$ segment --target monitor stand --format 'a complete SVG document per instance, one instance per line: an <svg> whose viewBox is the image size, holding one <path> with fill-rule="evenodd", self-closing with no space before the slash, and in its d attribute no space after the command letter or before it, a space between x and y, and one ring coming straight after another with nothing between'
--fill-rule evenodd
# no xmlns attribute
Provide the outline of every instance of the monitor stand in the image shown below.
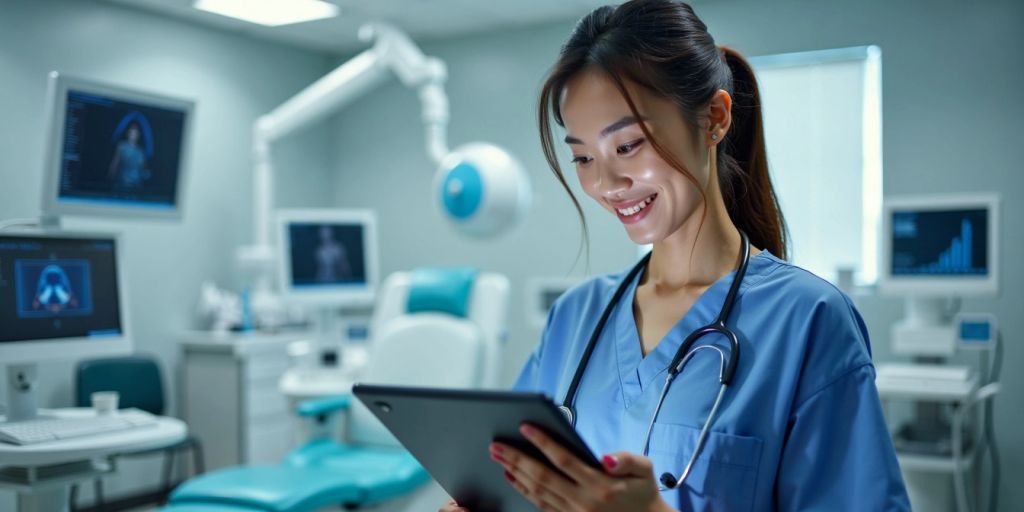
<svg viewBox="0 0 1024 512"><path fill-rule="evenodd" d="M314 331L316 340L314 344L314 355L318 368L336 369L341 367L343 356L343 348L338 311L336 307L320 306L317 312Z"/></svg>
<svg viewBox="0 0 1024 512"><path fill-rule="evenodd" d="M948 357L954 354L956 349L955 333L950 320L950 312L945 298L937 297L915 297L905 298L905 315L902 320L893 325L891 332L892 347L894 353L928 357Z"/></svg>
<svg viewBox="0 0 1024 512"><path fill-rule="evenodd" d="M7 399L6 422L14 422L35 419L38 415L36 391L38 368L37 364L31 363L29 364L12 364L6 365Z"/></svg>
<svg viewBox="0 0 1024 512"><path fill-rule="evenodd" d="M946 364L948 360L956 351L956 336L951 321L951 309L948 304L948 297L913 296L905 298L905 317L892 328L893 352L912 355L914 363L933 367ZM915 404L913 416L897 431L894 441L898 450L928 455L949 456L952 452L952 426L944 413L942 403L931 401L919 401ZM963 439L964 449L969 448L970 440L965 435Z"/></svg>

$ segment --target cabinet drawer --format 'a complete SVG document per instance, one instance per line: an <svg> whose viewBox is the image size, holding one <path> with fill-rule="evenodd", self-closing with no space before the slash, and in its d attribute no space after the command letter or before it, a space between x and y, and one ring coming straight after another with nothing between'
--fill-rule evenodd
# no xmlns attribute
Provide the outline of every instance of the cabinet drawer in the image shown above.
<svg viewBox="0 0 1024 512"><path fill-rule="evenodd" d="M289 406L287 398L279 389L277 379L264 379L255 382L251 382L245 391L244 396L246 416L251 419L269 416L285 416L289 414Z"/></svg>
<svg viewBox="0 0 1024 512"><path fill-rule="evenodd" d="M283 352L279 354L275 353L251 358L245 361L244 368L244 378L249 382L271 378L277 379L288 369L289 361L287 354Z"/></svg>

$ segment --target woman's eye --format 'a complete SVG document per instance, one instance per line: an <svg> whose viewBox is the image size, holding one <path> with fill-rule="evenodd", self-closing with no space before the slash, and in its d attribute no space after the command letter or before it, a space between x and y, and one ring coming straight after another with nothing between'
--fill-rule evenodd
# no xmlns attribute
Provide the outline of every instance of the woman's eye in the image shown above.
<svg viewBox="0 0 1024 512"><path fill-rule="evenodd" d="M583 164L587 163L591 160L590 157L582 156L575 156L571 161L572 164Z"/></svg>
<svg viewBox="0 0 1024 512"><path fill-rule="evenodd" d="M624 155L630 153L634 149L642 144L643 139L639 139L621 145L617 147L617 154Z"/></svg>

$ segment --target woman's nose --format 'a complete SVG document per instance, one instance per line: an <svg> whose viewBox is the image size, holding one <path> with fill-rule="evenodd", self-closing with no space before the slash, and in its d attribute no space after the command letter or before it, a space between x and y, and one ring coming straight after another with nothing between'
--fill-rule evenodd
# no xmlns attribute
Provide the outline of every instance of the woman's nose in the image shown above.
<svg viewBox="0 0 1024 512"><path fill-rule="evenodd" d="M603 197L610 200L619 200L631 186L633 181L626 172L614 165L607 164L599 165L597 182L595 186L596 191Z"/></svg>

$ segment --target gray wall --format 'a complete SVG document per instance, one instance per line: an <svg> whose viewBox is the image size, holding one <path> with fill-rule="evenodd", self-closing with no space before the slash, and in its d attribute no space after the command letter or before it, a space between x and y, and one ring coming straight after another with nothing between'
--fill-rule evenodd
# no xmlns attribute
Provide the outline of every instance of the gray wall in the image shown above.
<svg viewBox="0 0 1024 512"><path fill-rule="evenodd" d="M125 274L131 302L127 311L134 329L136 350L155 354L164 366L171 415L177 412L178 333L193 326L193 313L201 280L212 279L224 286L236 284L231 255L236 247L250 240L251 170L249 152L252 121L324 73L330 66L330 58L96 2L36 0L1 0L0 11L0 220L38 215L42 191L43 111L47 71L54 70L196 99L197 103L191 158L186 163L192 176L184 193L186 212L181 222L69 219L66 228L123 231ZM330 194L322 185L332 167L328 132L316 127L281 143L278 161L283 173L303 174L304 180L280 179L279 201L286 205L322 205L330 202ZM41 406L71 406L73 360L41 364ZM125 463L116 477L108 478L110 495L157 483L159 467L156 460ZM13 510L12 495L1 492L0 510ZM82 498L88 503L88 488Z"/></svg>
<svg viewBox="0 0 1024 512"><path fill-rule="evenodd" d="M885 194L994 191L1003 193L1002 288L999 299L965 299L964 311L994 311L1007 335L1003 395L998 398L996 418L1003 463L1001 510L1024 510L1024 490L1010 483L1024 470L1024 412L1017 405L1024 387L1024 376L1010 370L1024 363L1021 267L1012 264L1024 257L1024 244L1012 219L1022 219L1024 207L1017 197L1024 189L1019 167L1024 151L1017 128L1024 111L1016 90L1024 75L1019 57L1024 47L1024 5L1019 2L881 1L820 2L807 0L698 2L695 7L718 43L732 45L748 56L875 44L882 49L884 186ZM536 203L523 224L502 238L484 243L461 239L437 215L429 190L434 170L423 152L418 103L411 92L394 83L346 110L337 120L337 205L378 208L383 274L420 265L476 265L506 273L513 282L509 338L503 369L503 382L510 383L539 337L539 330L525 323L523 284L528 277L587 274L583 259L574 266L581 228L570 203L543 161L537 136L535 102L542 78L571 29L573 23L558 23L538 28L425 43L424 52L443 58L449 66L452 113L450 136L453 145L481 139L505 146L522 160L533 180ZM586 208L592 236L589 275L625 268L635 258L635 249L618 223L579 192L571 167L567 176ZM869 295L856 297L870 329L877 361L894 360L887 342L889 326L902 316L900 300Z"/></svg>

